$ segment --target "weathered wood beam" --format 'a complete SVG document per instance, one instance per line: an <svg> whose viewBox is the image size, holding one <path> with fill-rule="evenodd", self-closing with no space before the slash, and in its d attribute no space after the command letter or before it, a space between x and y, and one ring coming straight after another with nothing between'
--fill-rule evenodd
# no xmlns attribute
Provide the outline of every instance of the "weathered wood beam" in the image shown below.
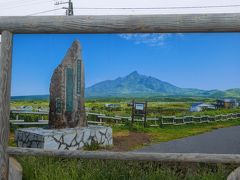
<svg viewBox="0 0 240 180"><path fill-rule="evenodd" d="M216 14L190 14L150 15L129 15L85 16L35 16L13 17L0 17L0 32L6 29L14 33L62 33L110 33L170 33L199 32L240 32L240 13L230 13L220 14L214 13Z"/></svg>
<svg viewBox="0 0 240 180"><path fill-rule="evenodd" d="M141 161L148 161L171 162L182 162L205 163L223 163L240 164L240 155L224 154L212 154L186 153L188 154L180 153L148 153L126 152L115 152L97 151L93 152L83 151L75 150L77 151L59 150L47 150L39 149L21 148L17 148L10 147L7 152L11 155L18 155L43 156L54 157L75 158L90 159L113 160L118 160Z"/></svg>
<svg viewBox="0 0 240 180"><path fill-rule="evenodd" d="M12 33L8 31L3 31L2 34L1 54L0 59L0 179L3 180L8 179L9 161L7 150L9 134L9 128L10 100L11 76L12 56Z"/></svg>
<svg viewBox="0 0 240 180"><path fill-rule="evenodd" d="M10 157L9 160L9 180L22 180L22 167L17 160L12 157Z"/></svg>

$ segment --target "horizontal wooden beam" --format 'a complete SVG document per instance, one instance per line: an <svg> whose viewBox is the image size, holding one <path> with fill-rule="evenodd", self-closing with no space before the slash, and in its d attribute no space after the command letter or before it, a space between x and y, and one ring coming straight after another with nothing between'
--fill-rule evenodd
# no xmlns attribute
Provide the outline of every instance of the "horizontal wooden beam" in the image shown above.
<svg viewBox="0 0 240 180"><path fill-rule="evenodd" d="M180 153L149 153L127 152L120 152L92 151L94 152L88 151L83 151L75 150L77 151L59 150L47 150L39 149L21 148L17 148L9 147L7 152L11 155L19 155L24 156L22 155L39 156L57 157L72 158L91 159L112 160L117 160L140 161L149 161L170 162L174 162L209 163L223 163L240 164L240 155L224 154L202 154L194 153L190 154Z"/></svg>
<svg viewBox="0 0 240 180"><path fill-rule="evenodd" d="M240 32L240 13L227 13L225 14L186 14L154 15L123 15L91 16L41 16L7 17L0 17L0 32L8 30L14 33L53 33L73 33L77 34L78 33L173 33L196 32Z"/></svg>

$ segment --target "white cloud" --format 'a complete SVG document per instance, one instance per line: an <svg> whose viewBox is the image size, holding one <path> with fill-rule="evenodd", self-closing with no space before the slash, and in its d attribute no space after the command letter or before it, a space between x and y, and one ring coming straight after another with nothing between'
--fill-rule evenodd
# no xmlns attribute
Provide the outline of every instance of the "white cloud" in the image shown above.
<svg viewBox="0 0 240 180"><path fill-rule="evenodd" d="M160 33L154 33L142 34L136 33L138 34L120 34L119 36L124 39L130 41L134 42L136 44L144 44L150 46L161 46L165 44L167 39L173 36L183 36L182 34L178 34Z"/></svg>

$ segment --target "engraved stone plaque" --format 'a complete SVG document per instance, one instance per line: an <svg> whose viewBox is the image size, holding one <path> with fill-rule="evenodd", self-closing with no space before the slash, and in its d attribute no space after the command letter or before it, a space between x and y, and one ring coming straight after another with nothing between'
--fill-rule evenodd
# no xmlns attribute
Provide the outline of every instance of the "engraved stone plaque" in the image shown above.
<svg viewBox="0 0 240 180"><path fill-rule="evenodd" d="M71 68L67 68L66 71L66 111L68 112L72 112L73 110L73 85L74 87L73 82L73 69Z"/></svg>
<svg viewBox="0 0 240 180"><path fill-rule="evenodd" d="M58 113L58 114L62 112L62 103L60 98L56 98L56 113Z"/></svg>
<svg viewBox="0 0 240 180"><path fill-rule="evenodd" d="M81 67L82 69L81 65L81 61L79 60L77 60L77 95L80 95L81 93Z"/></svg>

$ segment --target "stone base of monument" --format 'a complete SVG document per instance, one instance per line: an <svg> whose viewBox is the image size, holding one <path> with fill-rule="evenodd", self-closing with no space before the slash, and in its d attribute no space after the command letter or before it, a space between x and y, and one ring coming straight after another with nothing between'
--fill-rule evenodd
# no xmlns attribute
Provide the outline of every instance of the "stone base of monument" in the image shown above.
<svg viewBox="0 0 240 180"><path fill-rule="evenodd" d="M34 148L38 148L56 150L77 150L82 148L87 145L91 145L93 143L97 143L101 146L107 146L113 144L112 133L112 128L103 126L90 126L86 127L74 128L58 129L54 129L32 128L28 128L20 129L16 130L15 135L15 140L18 147Z"/></svg>

